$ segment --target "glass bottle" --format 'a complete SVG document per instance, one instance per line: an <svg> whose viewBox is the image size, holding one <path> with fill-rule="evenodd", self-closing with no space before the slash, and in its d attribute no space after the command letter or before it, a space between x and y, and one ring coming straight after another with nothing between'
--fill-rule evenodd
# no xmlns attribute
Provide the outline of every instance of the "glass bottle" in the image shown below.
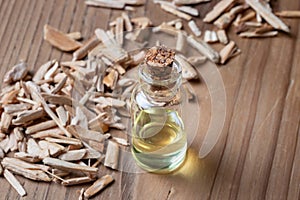
<svg viewBox="0 0 300 200"><path fill-rule="evenodd" d="M186 100L181 83L181 74L182 70L175 58L175 52L163 46L150 48L146 54L145 61L139 67L139 82L132 94L131 100L132 134L132 153L138 165L146 171L158 173L168 173L173 171L179 167L183 162L185 158L187 147L187 140L183 122L181 116Z"/></svg>

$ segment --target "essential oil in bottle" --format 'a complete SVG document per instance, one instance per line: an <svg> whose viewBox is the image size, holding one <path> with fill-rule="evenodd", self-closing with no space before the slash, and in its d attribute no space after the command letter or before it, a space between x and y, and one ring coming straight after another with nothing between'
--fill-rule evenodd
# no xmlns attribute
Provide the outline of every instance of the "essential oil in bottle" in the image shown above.
<svg viewBox="0 0 300 200"><path fill-rule="evenodd" d="M147 171L159 173L167 173L175 170L182 164L185 158L187 146L186 134L184 129L184 125L180 116L184 99L181 90L181 68L174 59L175 55L174 51L170 50L165 47L152 47L146 54L145 62L139 68L140 83L136 88L132 95L132 153L138 165Z"/></svg>

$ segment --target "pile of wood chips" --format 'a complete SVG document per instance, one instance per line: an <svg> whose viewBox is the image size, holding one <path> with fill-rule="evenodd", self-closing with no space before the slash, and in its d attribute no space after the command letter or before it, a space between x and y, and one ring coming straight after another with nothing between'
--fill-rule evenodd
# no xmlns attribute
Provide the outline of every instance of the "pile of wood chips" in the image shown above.
<svg viewBox="0 0 300 200"><path fill-rule="evenodd" d="M129 145L125 130L126 126L121 122L121 117L130 117L129 113L130 105L129 101L130 95L136 83L134 79L124 77L126 69L138 65L144 58L144 53L128 54L109 33L101 29L97 29L94 36L83 44L75 40L79 34L77 33L65 34L46 24L44 30L44 38L54 46L64 51L74 51L74 61L64 62L52 60L45 63L31 76L26 63L22 62L16 65L4 77L5 86L0 95L0 113L1 117L0 130L0 157L1 161L0 172L22 196L26 195L25 190L13 174L21 175L32 180L49 182L54 181L66 186L91 182L95 181L93 185L86 189L82 190L81 197L89 198L98 192L114 180L112 176L108 175L98 178L98 165L102 163L109 168L118 170L119 150ZM113 135L119 137L114 137L108 132L112 129L118 129L123 132Z"/></svg>
<svg viewBox="0 0 300 200"><path fill-rule="evenodd" d="M177 38L177 50L182 51L186 41L203 55L218 64L224 64L231 58L241 53L241 50L237 47L236 43L228 38L226 31L231 25L233 25L237 34L241 37L246 38L254 38L273 37L278 35L279 31L289 33L291 29L278 17L300 18L300 11L284 11L273 13L270 5L269 0L222 0L217 3L210 12L207 13L203 19L203 22L208 23L213 23L217 30L205 30L203 35L199 27L193 19L199 17L200 14L198 9L194 7L194 5L206 3L210 3L212 0L153 0L153 2L160 5L161 9L171 14L175 15L178 19L163 23L155 28L154 31L161 31L172 35ZM136 6L142 5L146 2L142 0L117 0L113 1L107 0L87 0L86 5L122 9L133 11L135 7L130 7L130 9L125 5ZM226 45L219 52L210 46L211 43L220 43ZM182 20L186 21L192 35L188 35L187 31L182 30L183 26ZM123 5L117 8L114 4Z"/></svg>
<svg viewBox="0 0 300 200"><path fill-rule="evenodd" d="M125 38L136 40L151 23L149 19L145 17L129 19L128 14L124 13L111 24L117 33L96 28L94 35L83 43L76 40L81 39L81 34L77 32L66 34L48 25L44 25L44 39L56 48L66 52L73 52L73 60L62 62L55 60L51 60L40 66L34 74L30 74L27 64L23 61L13 67L5 76L4 80L5 84L0 95L0 113L1 117L0 126L0 172L18 192L22 196L26 195L26 191L13 174L17 174L32 180L49 182L54 181L66 186L91 182L95 181L93 185L86 189L81 189L80 198L88 198L94 195L114 180L111 174L98 178L98 166L101 164L114 170L120 169L119 162L120 147L126 149L129 145L123 118L130 118L130 96L137 82L136 80L125 75L127 70L140 64L145 58L146 50L128 52L122 47L123 41L123 31L130 30ZM198 74L191 63L200 61L204 62L203 56L187 58L179 54L177 59L183 67L183 77L188 80L198 78ZM108 132L113 129L120 130L116 135ZM188 90L189 98L193 99L194 95Z"/></svg>

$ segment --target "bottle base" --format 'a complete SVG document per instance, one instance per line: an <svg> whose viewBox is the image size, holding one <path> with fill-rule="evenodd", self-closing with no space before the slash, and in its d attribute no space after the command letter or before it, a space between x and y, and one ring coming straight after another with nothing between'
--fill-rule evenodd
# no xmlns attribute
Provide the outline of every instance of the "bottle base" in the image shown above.
<svg viewBox="0 0 300 200"><path fill-rule="evenodd" d="M138 152L133 146L132 150L132 154L135 160L137 165L144 170L148 172L160 174L166 174L171 173L178 169L184 162L186 157L186 149L187 151L186 145L185 147L175 153L162 155L150 153Z"/></svg>

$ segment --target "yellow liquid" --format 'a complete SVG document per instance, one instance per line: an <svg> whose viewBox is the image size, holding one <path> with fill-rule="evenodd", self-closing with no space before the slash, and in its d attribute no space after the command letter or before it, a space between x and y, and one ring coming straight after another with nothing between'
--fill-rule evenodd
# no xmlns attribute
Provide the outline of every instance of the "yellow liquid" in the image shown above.
<svg viewBox="0 0 300 200"><path fill-rule="evenodd" d="M186 137L184 130L182 121L178 115L176 111L156 108L152 109L141 111L139 115L137 116L133 130L132 148L132 152L136 160L138 165L148 171L159 172L165 173L166 172L170 172L176 169L184 160L187 146Z"/></svg>

